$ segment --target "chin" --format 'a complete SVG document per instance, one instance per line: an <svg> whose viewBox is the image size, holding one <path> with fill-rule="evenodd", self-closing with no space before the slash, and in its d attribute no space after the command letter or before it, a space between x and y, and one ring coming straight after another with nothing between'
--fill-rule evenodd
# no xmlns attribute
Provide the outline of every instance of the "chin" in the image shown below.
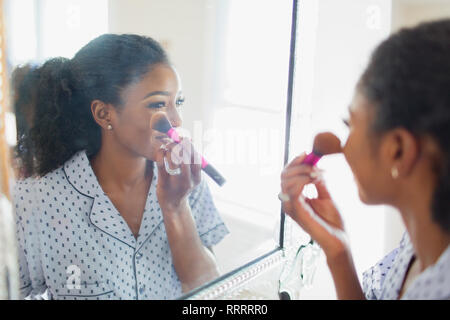
<svg viewBox="0 0 450 320"><path fill-rule="evenodd" d="M361 201L362 202L365 204L372 204L372 200L371 202L370 198L364 188L356 181L358 190L358 194Z"/></svg>
<svg viewBox="0 0 450 320"><path fill-rule="evenodd" d="M384 203L375 197L368 195L366 191L365 193L358 185L359 188L358 189L359 199L360 197L361 202L367 205L378 205Z"/></svg>
<svg viewBox="0 0 450 320"><path fill-rule="evenodd" d="M363 203L367 205L372 205L373 203L365 197L361 195L359 197L362 203Z"/></svg>
<svg viewBox="0 0 450 320"><path fill-rule="evenodd" d="M364 192L363 193L359 187L358 194L361 201L362 202L365 204L368 204L367 198Z"/></svg>
<svg viewBox="0 0 450 320"><path fill-rule="evenodd" d="M146 159L150 161L152 161L156 162L156 153L152 150L148 152L144 153L146 154L141 155Z"/></svg>

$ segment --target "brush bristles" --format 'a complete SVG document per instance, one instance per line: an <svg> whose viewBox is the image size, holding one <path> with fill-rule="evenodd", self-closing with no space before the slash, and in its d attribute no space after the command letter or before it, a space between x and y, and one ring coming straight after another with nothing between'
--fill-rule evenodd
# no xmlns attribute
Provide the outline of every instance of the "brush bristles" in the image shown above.
<svg viewBox="0 0 450 320"><path fill-rule="evenodd" d="M167 133L172 127L169 121L163 112L158 112L153 115L150 122L150 127L153 129L163 133Z"/></svg>
<svg viewBox="0 0 450 320"><path fill-rule="evenodd" d="M337 137L333 134L329 132L323 132L325 133L321 133L317 134L314 140L313 151L316 154L321 156L326 155L342 152L341 143L338 137Z"/></svg>

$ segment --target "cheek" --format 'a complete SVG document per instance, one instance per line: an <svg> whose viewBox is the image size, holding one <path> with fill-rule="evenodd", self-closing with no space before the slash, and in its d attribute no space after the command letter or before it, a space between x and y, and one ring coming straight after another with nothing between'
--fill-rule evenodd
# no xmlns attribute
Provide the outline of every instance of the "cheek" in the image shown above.
<svg viewBox="0 0 450 320"><path fill-rule="evenodd" d="M360 200L366 203L371 201L369 200L372 187L373 187L373 180L371 174L374 171L370 169L371 162L370 161L370 154L366 147L360 143L356 137L349 135L348 139L343 149L344 156L350 167L357 185L360 198Z"/></svg>
<svg viewBox="0 0 450 320"><path fill-rule="evenodd" d="M150 128L150 115L144 114L124 114L119 118L117 122L117 126L116 135L118 140L123 144L138 151L141 149L143 153L148 147L152 132Z"/></svg>
<svg viewBox="0 0 450 320"><path fill-rule="evenodd" d="M354 172L354 167L356 163L357 156L355 147L355 136L350 133L345 144L343 148L343 153L346 160L352 170L353 174Z"/></svg>

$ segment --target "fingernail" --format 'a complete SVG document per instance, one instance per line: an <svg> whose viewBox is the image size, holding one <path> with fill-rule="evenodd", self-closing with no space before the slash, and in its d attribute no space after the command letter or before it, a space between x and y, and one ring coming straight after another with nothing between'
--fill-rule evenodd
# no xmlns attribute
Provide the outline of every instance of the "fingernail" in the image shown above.
<svg viewBox="0 0 450 320"><path fill-rule="evenodd" d="M310 173L310 177L315 180L319 180L323 178L323 174L324 170L319 169L315 167L314 167L313 171Z"/></svg>

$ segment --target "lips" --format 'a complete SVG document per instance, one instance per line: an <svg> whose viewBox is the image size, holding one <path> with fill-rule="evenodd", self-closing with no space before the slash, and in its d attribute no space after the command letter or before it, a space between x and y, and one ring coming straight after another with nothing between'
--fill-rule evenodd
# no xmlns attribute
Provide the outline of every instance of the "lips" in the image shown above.
<svg viewBox="0 0 450 320"><path fill-rule="evenodd" d="M153 136L152 138L158 148L161 146L159 145L168 144L174 142L171 138L166 135L158 135L160 134Z"/></svg>
<svg viewBox="0 0 450 320"><path fill-rule="evenodd" d="M157 135L159 136L154 136L155 139L160 140L168 139L167 135Z"/></svg>

